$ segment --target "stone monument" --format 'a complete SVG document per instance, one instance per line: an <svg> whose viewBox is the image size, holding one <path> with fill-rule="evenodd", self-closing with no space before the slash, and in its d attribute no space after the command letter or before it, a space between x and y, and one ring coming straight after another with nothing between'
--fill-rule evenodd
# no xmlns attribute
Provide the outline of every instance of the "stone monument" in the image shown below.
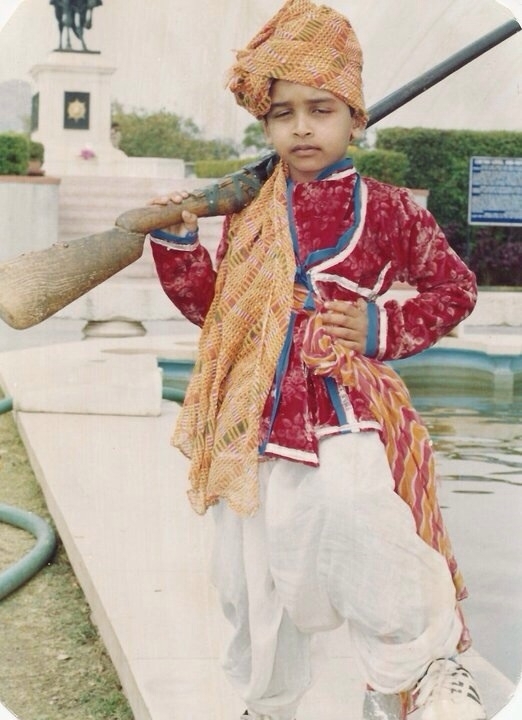
<svg viewBox="0 0 522 720"><path fill-rule="evenodd" d="M30 68L35 87L32 112L32 139L41 142L45 149L45 174L60 178L59 219L59 240L63 241L109 228L124 208L118 207L122 200L132 203L133 193L139 198L134 206L144 205L148 198L164 193L172 180L184 178L186 165L180 159L128 157L120 148L121 131L116 123L111 122L111 80L116 68L107 63L101 50L91 50L87 34L93 23L93 11L96 24L104 19L95 8L102 6L102 0L49 0L55 11L59 34L57 46L44 61ZM145 334L144 321L164 319L163 294L155 277L149 246L138 261L60 312L62 318L86 321L84 337L115 337ZM161 192L155 186L160 180ZM172 304L166 310L171 316Z"/></svg>
<svg viewBox="0 0 522 720"><path fill-rule="evenodd" d="M56 16L59 34L58 46L45 61L30 68L35 87L32 101L31 138L44 144L45 150L45 171L47 175L62 176L85 176L184 177L184 163L180 160L157 158L129 158L118 148L111 120L111 77L116 69L105 62L100 51L87 49L86 32L92 27L94 10L102 4L102 0L49 0Z"/></svg>

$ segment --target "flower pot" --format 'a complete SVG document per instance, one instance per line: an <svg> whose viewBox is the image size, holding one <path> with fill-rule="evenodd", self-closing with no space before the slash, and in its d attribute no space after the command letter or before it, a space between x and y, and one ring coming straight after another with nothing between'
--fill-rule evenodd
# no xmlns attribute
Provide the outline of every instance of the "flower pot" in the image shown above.
<svg viewBox="0 0 522 720"><path fill-rule="evenodd" d="M32 176L41 176L46 173L42 170L42 161L38 159L30 159L28 163L27 175Z"/></svg>

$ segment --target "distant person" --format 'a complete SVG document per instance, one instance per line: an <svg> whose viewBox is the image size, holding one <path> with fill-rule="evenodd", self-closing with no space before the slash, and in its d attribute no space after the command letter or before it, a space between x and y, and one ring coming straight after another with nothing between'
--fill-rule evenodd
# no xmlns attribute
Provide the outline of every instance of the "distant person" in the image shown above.
<svg viewBox="0 0 522 720"><path fill-rule="evenodd" d="M486 720L476 683L457 657L471 643L458 604L467 594L438 507L431 440L400 378L384 361L409 356L429 347L473 311L477 290L473 274L451 248L431 214L414 202L408 191L359 176L345 152L353 136L367 121L361 82L362 52L350 23L335 10L304 0L289 0L238 55L228 80L237 102L259 119L280 160L256 199L245 210L226 218L215 272L209 252L200 244L196 216L185 210L182 223L151 234L158 276L167 295L189 320L202 327L198 357L172 442L191 459L189 498L196 512L203 514L211 506L216 526L212 574L230 630L223 670L248 708L243 719L292 720L323 662L316 646L317 634L347 623L359 667L368 687L363 710L364 720L403 720L408 709L420 707L422 720ZM417 295L403 302L379 299L397 281L405 281L417 288ZM154 203L180 202L187 193L175 193ZM346 707L346 720L360 717L358 710Z"/></svg>
<svg viewBox="0 0 522 720"><path fill-rule="evenodd" d="M121 141L121 129L119 123L112 123L111 128L110 137L113 147L119 149Z"/></svg>

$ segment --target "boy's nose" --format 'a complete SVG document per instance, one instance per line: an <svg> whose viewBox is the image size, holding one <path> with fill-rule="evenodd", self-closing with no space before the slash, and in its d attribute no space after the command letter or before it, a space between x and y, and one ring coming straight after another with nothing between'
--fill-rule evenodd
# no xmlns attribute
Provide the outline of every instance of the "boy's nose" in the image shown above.
<svg viewBox="0 0 522 720"><path fill-rule="evenodd" d="M305 136L310 134L311 130L308 122L305 116L297 115L295 119L294 134L301 136Z"/></svg>

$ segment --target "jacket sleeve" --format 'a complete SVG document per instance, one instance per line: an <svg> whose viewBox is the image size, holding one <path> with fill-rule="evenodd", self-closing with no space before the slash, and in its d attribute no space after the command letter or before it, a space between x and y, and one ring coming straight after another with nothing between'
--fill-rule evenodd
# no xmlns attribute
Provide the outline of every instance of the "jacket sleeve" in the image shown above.
<svg viewBox="0 0 522 720"><path fill-rule="evenodd" d="M216 274L210 254L199 242L198 233L191 233L183 238L171 235L157 230L149 236L157 274L164 292L185 317L194 324L202 326L213 299ZM225 222L220 245L218 249L217 258L218 263L226 251L228 222Z"/></svg>
<svg viewBox="0 0 522 720"><path fill-rule="evenodd" d="M391 229L392 257L395 279L408 283L416 289L416 295L400 303L393 298L378 305L378 350L375 356L383 360L405 357L419 352L431 346L450 331L472 312L476 302L477 290L475 276L451 247L432 215L413 200L408 192L401 189L398 193L394 225Z"/></svg>

